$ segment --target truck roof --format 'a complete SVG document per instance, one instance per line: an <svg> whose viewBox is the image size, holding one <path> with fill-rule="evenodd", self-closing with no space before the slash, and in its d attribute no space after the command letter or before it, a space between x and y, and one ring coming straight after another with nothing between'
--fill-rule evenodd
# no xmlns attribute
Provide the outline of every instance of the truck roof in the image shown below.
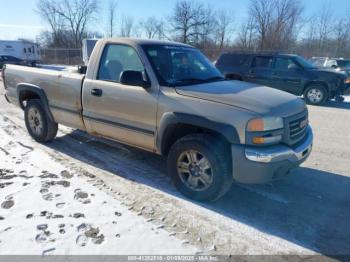
<svg viewBox="0 0 350 262"><path fill-rule="evenodd" d="M173 45L187 47L192 47L192 46L185 44L177 42L168 41L164 40L155 40L136 38L108 38L104 39L98 40L106 43L110 42L111 43L123 43L135 45Z"/></svg>

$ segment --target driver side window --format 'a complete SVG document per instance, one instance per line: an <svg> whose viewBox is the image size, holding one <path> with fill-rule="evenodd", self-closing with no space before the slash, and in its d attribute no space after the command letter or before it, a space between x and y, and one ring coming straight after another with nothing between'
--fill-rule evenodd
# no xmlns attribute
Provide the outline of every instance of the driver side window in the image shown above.
<svg viewBox="0 0 350 262"><path fill-rule="evenodd" d="M287 58L276 58L275 65L275 69L278 70L284 70L282 71L292 70L300 67L291 59Z"/></svg>
<svg viewBox="0 0 350 262"><path fill-rule="evenodd" d="M134 49L130 46L124 45L111 44L106 46L103 52L102 58L101 59L97 78L98 80L111 81L119 83L122 72L130 70L144 72L144 68L142 63L138 55Z"/></svg>

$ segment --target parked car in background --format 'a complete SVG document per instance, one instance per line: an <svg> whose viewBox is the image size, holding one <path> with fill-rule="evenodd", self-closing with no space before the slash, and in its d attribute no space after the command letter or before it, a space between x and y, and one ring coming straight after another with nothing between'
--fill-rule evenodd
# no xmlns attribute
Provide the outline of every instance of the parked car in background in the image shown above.
<svg viewBox="0 0 350 262"><path fill-rule="evenodd" d="M331 68L335 66L336 64L336 60L334 58L324 57L313 57L308 60L310 62L317 67L323 68L321 67Z"/></svg>
<svg viewBox="0 0 350 262"><path fill-rule="evenodd" d="M335 69L338 71L342 71L346 73L350 76L350 59L336 59L335 58L336 64L331 67Z"/></svg>
<svg viewBox="0 0 350 262"><path fill-rule="evenodd" d="M3 70L5 94L6 100L24 109L25 122L29 133L35 140L42 143L52 141L56 136L59 123L85 131L90 134L104 137L137 147L167 157L168 171L177 189L186 196L203 201L213 201L224 195L229 189L233 182L248 184L263 184L283 177L307 159L311 152L313 143L313 134L309 124L307 107L301 99L285 92L259 85L235 81L228 81L200 51L188 45L172 42L135 39L107 39L98 41L88 63L86 75L70 71L59 71L10 65Z"/></svg>
<svg viewBox="0 0 350 262"><path fill-rule="evenodd" d="M216 66L228 79L245 81L259 84L279 89L299 96L303 96L308 104L320 105L324 103L328 100L334 98L339 101L344 101L343 95L350 92L350 79L345 73L332 70L322 69L318 68L300 56L291 54L271 53L253 53L231 52L222 54L216 62Z"/></svg>
<svg viewBox="0 0 350 262"><path fill-rule="evenodd" d="M24 61L15 57L6 55L1 55L0 53L0 70L2 69L5 64L11 64L20 65L24 65L25 63Z"/></svg>
<svg viewBox="0 0 350 262"><path fill-rule="evenodd" d="M313 64L318 67L330 68L335 69L338 71L343 71L347 73L348 74L350 74L350 59L338 58L318 57L314 57L308 60Z"/></svg>

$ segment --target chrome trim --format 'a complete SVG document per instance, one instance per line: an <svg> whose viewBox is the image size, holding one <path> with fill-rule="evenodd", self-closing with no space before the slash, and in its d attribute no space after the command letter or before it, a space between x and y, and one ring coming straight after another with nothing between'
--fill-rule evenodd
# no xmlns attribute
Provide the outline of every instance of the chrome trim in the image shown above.
<svg viewBox="0 0 350 262"><path fill-rule="evenodd" d="M298 162L303 160L307 158L310 154L312 150L313 142L313 135L312 130L310 126L308 126L307 137L305 141L300 145L294 149L283 145L278 145L267 148L254 148L250 147L245 149L245 155L248 160L256 162L265 163L270 163L288 160L292 162Z"/></svg>

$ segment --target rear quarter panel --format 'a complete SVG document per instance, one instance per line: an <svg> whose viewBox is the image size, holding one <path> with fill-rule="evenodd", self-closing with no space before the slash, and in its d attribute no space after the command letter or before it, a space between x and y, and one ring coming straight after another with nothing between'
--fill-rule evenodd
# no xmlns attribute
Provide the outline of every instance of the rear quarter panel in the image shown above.
<svg viewBox="0 0 350 262"><path fill-rule="evenodd" d="M44 91L47 97L51 111L56 122L80 129L85 129L81 115L82 108L81 101L81 87L84 76L73 72L65 71L59 71L29 67L10 65L6 66L5 74L6 94L11 102L18 105L17 90L17 86L20 84L28 84L36 86Z"/></svg>

